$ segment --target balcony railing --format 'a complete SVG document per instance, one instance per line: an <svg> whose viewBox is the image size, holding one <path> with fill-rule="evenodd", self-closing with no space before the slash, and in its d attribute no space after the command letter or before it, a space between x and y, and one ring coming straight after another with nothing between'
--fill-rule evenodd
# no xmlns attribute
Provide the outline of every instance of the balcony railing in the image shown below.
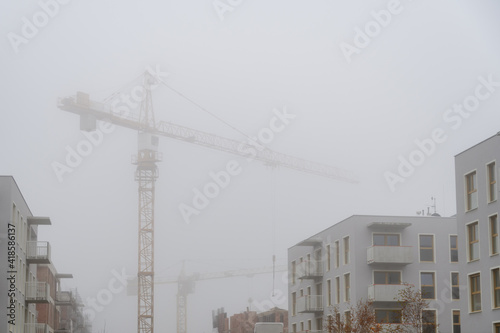
<svg viewBox="0 0 500 333"><path fill-rule="evenodd" d="M49 303L50 299L50 284L43 282L26 282L26 290L25 299L27 303Z"/></svg>
<svg viewBox="0 0 500 333"><path fill-rule="evenodd" d="M71 292L69 291L60 291L56 292L56 297L55 301L56 305L64 306L67 305L67 306L71 305L76 302L75 301L73 296Z"/></svg>
<svg viewBox="0 0 500 333"><path fill-rule="evenodd" d="M323 265L321 261L317 260L310 260L308 261L302 261L304 262L298 264L297 267L297 277L300 279L312 279L321 278L323 275Z"/></svg>
<svg viewBox="0 0 500 333"><path fill-rule="evenodd" d="M323 300L322 295L304 295L306 296L299 297L297 300L297 312L300 313L312 313L323 312Z"/></svg>
<svg viewBox="0 0 500 333"><path fill-rule="evenodd" d="M49 327L47 324L39 323L26 323L24 326L24 333L49 333Z"/></svg>
<svg viewBox="0 0 500 333"><path fill-rule="evenodd" d="M413 247L409 246L372 246L367 249L367 260L368 264L380 263L387 264L402 264L404 265L413 263Z"/></svg>
<svg viewBox="0 0 500 333"><path fill-rule="evenodd" d="M27 244L28 251L27 252L27 261L30 265L31 263L38 264L50 264L50 246L49 242L35 241L28 241Z"/></svg>
<svg viewBox="0 0 500 333"><path fill-rule="evenodd" d="M376 284L368 287L368 300L375 302L396 302L399 296L399 292L403 290L409 286L406 284Z"/></svg>
<svg viewBox="0 0 500 333"><path fill-rule="evenodd" d="M58 326L58 329L57 329L53 332L58 333L68 333L72 332L72 321L70 320L61 320Z"/></svg>

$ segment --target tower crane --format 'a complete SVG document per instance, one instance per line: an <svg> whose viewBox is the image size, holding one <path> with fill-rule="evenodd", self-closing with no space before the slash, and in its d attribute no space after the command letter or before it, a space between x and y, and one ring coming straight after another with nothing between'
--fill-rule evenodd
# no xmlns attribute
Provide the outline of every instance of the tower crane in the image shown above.
<svg viewBox="0 0 500 333"><path fill-rule="evenodd" d="M276 265L278 266L257 268L232 270L217 272L201 273L186 274L183 266L178 278L165 278L155 279L154 283L155 285L164 284L177 284L177 332L187 332L187 299L188 295L194 292L195 282L205 280L219 279L243 276L250 277L259 274L263 274L287 271L287 265ZM133 284L129 283L128 291L129 295L137 295L137 290L133 289Z"/></svg>
<svg viewBox="0 0 500 333"><path fill-rule="evenodd" d="M151 92L152 85L157 84L159 79L154 77L150 72L146 71L143 80L143 97L140 107L139 117L114 109L111 105L91 100L88 94L79 92L75 95L58 99L58 107L63 110L80 115L80 130L94 131L98 120L108 122L123 127L138 131L138 153L133 158L133 162L136 166L135 179L138 183L138 218L139 222L138 243L138 333L154 333L154 216L155 182L158 177L158 169L156 163L161 161L162 155L158 151L159 136L175 139L241 156L248 157L245 152L249 149L255 150L251 145L246 143L163 121L156 121L154 117ZM271 166L281 166L296 170L329 178L353 183L357 182L349 171L319 163L276 152L267 148L257 151L253 159L259 160ZM177 333L186 333L185 328L180 327Z"/></svg>

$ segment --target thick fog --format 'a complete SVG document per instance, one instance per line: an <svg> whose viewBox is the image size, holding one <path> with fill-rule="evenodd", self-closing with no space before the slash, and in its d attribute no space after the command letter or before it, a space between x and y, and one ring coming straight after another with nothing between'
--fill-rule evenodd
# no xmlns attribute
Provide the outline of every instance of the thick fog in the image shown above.
<svg viewBox="0 0 500 333"><path fill-rule="evenodd" d="M455 215L454 155L500 131L500 4L495 1L420 0L348 1L298 1L192 0L188 1L44 0L0 2L1 60L0 174L13 175L34 215L51 217L52 226L40 226L39 239L51 241L53 262L60 273L73 273L74 279L64 281L64 288L77 288L93 316L93 332L134 332L137 328L137 300L115 282L111 300L90 305L120 275L137 275L138 193L131 156L137 153L137 131L98 122L99 133L92 136L79 130L79 116L59 109L57 99L85 91L94 100L129 108L132 115L139 113L141 76L147 69L160 81L152 90L155 119L245 142L252 136L269 149L347 170L358 182L350 183L283 167L269 168L263 162L160 136L159 149L163 156L156 185L155 228L155 268L157 280L174 279L180 272L184 260L186 274L271 267L274 254L278 265L286 264L287 248L353 214L414 215L432 205L434 196L439 215ZM201 281L188 299L188 332L212 332L211 311L223 306L230 316L249 308L258 311L271 302L286 309L286 278L281 271L275 278L275 298L272 274ZM157 332L175 332L177 284L158 284L155 290L155 327ZM213 197L196 204L197 194L230 164L238 169Z"/></svg>

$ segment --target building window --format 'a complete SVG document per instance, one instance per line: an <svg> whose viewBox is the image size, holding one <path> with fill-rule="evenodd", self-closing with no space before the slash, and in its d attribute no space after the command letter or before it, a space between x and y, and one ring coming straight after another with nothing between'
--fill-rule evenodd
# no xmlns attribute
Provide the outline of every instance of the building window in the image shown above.
<svg viewBox="0 0 500 333"><path fill-rule="evenodd" d="M375 271L374 274L374 284L391 285L401 284L401 272L397 271Z"/></svg>
<svg viewBox="0 0 500 333"><path fill-rule="evenodd" d="M469 276L470 292L470 300L471 312L481 311L481 295L480 274L478 273Z"/></svg>
<svg viewBox="0 0 500 333"><path fill-rule="evenodd" d="M491 247L490 245L491 251L491 255L494 255L499 253L498 249L499 247L498 223L498 221L497 214L489 217L490 232L491 238L490 236Z"/></svg>
<svg viewBox="0 0 500 333"><path fill-rule="evenodd" d="M345 291L345 301L348 302L350 301L350 275L349 273L344 275Z"/></svg>
<svg viewBox="0 0 500 333"><path fill-rule="evenodd" d="M500 333L500 323L495 323L494 326L494 330L495 328L494 332L496 333Z"/></svg>
<svg viewBox="0 0 500 333"><path fill-rule="evenodd" d="M466 180L466 192L467 196L466 209L468 211L474 209L478 207L478 195L477 191L476 172L474 171L465 176Z"/></svg>
<svg viewBox="0 0 500 333"><path fill-rule="evenodd" d="M492 289L493 295L493 304L494 308L500 308L500 268L497 268L492 270L492 279L493 291Z"/></svg>
<svg viewBox="0 0 500 333"><path fill-rule="evenodd" d="M304 323L302 320L300 323L300 332L303 332L304 330Z"/></svg>
<svg viewBox="0 0 500 333"><path fill-rule="evenodd" d="M296 294L294 291L292 294L292 316L295 316L296 314Z"/></svg>
<svg viewBox="0 0 500 333"><path fill-rule="evenodd" d="M327 263L326 268L327 271L330 271L331 269L331 249L330 245L327 245L326 248L327 255L326 256Z"/></svg>
<svg viewBox="0 0 500 333"><path fill-rule="evenodd" d="M336 268L339 267L340 263L340 250L339 241L335 241L335 266Z"/></svg>
<svg viewBox="0 0 500 333"><path fill-rule="evenodd" d="M452 272L451 275L452 296L453 301L454 300L459 300L460 298L459 289L459 273L457 272Z"/></svg>
<svg viewBox="0 0 500 333"><path fill-rule="evenodd" d="M292 333L296 333L297 331L297 327L296 323L293 323L292 326Z"/></svg>
<svg viewBox="0 0 500 333"><path fill-rule="evenodd" d="M452 315L453 319L453 329L452 333L461 333L460 315L460 311L458 310L454 310Z"/></svg>
<svg viewBox="0 0 500 333"><path fill-rule="evenodd" d="M349 262L349 254L350 256L349 248L350 244L349 243L349 237L345 237L343 240L344 246L344 264L348 264Z"/></svg>
<svg viewBox="0 0 500 333"><path fill-rule="evenodd" d="M422 298L425 299L435 299L435 274L432 272L421 272L421 288Z"/></svg>
<svg viewBox="0 0 500 333"><path fill-rule="evenodd" d="M351 312L349 311L345 311L344 315L345 319L346 326L348 326L345 328L350 329L352 324L351 321Z"/></svg>
<svg viewBox="0 0 500 333"><path fill-rule="evenodd" d="M435 333L437 328L437 321L436 310L422 310L422 333Z"/></svg>
<svg viewBox="0 0 500 333"><path fill-rule="evenodd" d="M340 302L341 297L340 296L340 277L336 277L335 279L336 287L336 304L339 304Z"/></svg>
<svg viewBox="0 0 500 333"><path fill-rule="evenodd" d="M487 165L488 181L488 198L489 202L495 201L497 199L496 195L497 191L496 180L495 162L493 162Z"/></svg>
<svg viewBox="0 0 500 333"><path fill-rule="evenodd" d="M317 331L322 331L323 329L323 320L320 316L320 318L317 318L316 321L316 327Z"/></svg>
<svg viewBox="0 0 500 333"><path fill-rule="evenodd" d="M312 329L312 320L308 320L308 330L311 331Z"/></svg>
<svg viewBox="0 0 500 333"><path fill-rule="evenodd" d="M401 310L394 310L376 309L375 311L375 315L377 323L386 323L384 324L393 323L401 323Z"/></svg>
<svg viewBox="0 0 500 333"><path fill-rule="evenodd" d="M292 270L291 281L292 285L296 283L296 262L294 261L292 261Z"/></svg>
<svg viewBox="0 0 500 333"><path fill-rule="evenodd" d="M479 241L478 226L478 222L475 222L468 225L467 225L468 247L469 261L478 260L479 258Z"/></svg>
<svg viewBox="0 0 500 333"><path fill-rule="evenodd" d="M373 245L376 246L400 246L400 235L398 234L373 234Z"/></svg>
<svg viewBox="0 0 500 333"><path fill-rule="evenodd" d="M458 250L457 239L457 235L450 235L450 261L453 262L458 262Z"/></svg>
<svg viewBox="0 0 500 333"><path fill-rule="evenodd" d="M327 280L328 298L327 302L328 306L331 306L332 304L332 299L331 297L332 293L332 289L331 280Z"/></svg>
<svg viewBox="0 0 500 333"><path fill-rule="evenodd" d="M420 261L423 262L434 262L434 236L432 235L419 235L420 257Z"/></svg>

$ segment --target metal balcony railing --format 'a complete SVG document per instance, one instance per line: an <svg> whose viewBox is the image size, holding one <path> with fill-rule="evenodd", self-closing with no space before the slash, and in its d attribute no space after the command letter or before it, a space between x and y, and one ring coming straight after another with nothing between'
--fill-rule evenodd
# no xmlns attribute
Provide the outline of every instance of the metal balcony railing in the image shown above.
<svg viewBox="0 0 500 333"><path fill-rule="evenodd" d="M26 260L27 258L28 263L43 264L50 264L50 246L49 242L41 241L27 241L27 255Z"/></svg>
<svg viewBox="0 0 500 333"><path fill-rule="evenodd" d="M304 295L306 296L299 297L297 300L297 312L300 313L310 313L323 312L323 299L322 295Z"/></svg>
<svg viewBox="0 0 500 333"><path fill-rule="evenodd" d="M323 265L321 261L317 260L307 260L298 264L296 270L297 268L297 277L300 279L312 279L321 278L323 275Z"/></svg>
<svg viewBox="0 0 500 333"><path fill-rule="evenodd" d="M56 292L56 300L55 298L56 305L58 305L62 306L67 305L67 306L71 305L76 302L75 301L74 296L73 298L72 292L68 291L60 291Z"/></svg>
<svg viewBox="0 0 500 333"><path fill-rule="evenodd" d="M49 303L50 299L50 284L43 282L27 282L26 284L25 301L28 303Z"/></svg>
<svg viewBox="0 0 500 333"><path fill-rule="evenodd" d="M24 326L24 333L49 333L49 327L47 324L39 323L26 323Z"/></svg>

